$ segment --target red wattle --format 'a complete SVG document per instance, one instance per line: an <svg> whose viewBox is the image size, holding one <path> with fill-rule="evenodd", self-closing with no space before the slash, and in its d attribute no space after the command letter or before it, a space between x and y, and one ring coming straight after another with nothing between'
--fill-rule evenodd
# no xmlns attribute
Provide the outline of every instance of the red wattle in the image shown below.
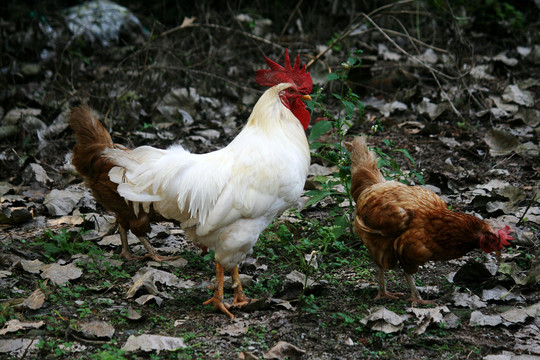
<svg viewBox="0 0 540 360"><path fill-rule="evenodd" d="M309 124L310 120L310 114L302 100L298 99L297 100L293 102L292 106L290 108L291 111L300 122L305 130L306 130Z"/></svg>

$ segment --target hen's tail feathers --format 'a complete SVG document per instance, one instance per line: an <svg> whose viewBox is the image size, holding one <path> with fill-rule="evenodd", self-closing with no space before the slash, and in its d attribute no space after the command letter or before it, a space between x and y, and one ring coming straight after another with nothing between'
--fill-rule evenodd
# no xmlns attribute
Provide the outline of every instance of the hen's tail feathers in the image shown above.
<svg viewBox="0 0 540 360"><path fill-rule="evenodd" d="M344 144L351 154L351 193L355 201L362 192L369 187L377 183L384 182L385 180L377 166L377 158L375 154L367 148L366 140L364 136L355 137L352 142Z"/></svg>
<svg viewBox="0 0 540 360"><path fill-rule="evenodd" d="M91 109L87 106L81 106L71 110L69 118L69 122L77 137L77 144L74 149L73 164L81 175L87 176L96 170L94 162L101 157L101 153L107 148L113 148L114 146L110 135L95 116L92 113Z"/></svg>

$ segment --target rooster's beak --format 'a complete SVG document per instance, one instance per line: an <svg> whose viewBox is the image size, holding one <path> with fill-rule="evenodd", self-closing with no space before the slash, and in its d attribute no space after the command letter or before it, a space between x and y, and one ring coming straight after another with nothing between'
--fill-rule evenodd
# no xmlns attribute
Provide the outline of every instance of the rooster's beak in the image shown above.
<svg viewBox="0 0 540 360"><path fill-rule="evenodd" d="M311 99L310 95L304 95L300 98L303 100L308 101L312 101L312 97Z"/></svg>

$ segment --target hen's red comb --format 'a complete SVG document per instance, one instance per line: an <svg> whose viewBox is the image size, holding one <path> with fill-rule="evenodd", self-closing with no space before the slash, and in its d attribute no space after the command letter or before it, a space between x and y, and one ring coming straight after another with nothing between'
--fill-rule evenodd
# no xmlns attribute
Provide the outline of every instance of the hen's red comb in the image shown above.
<svg viewBox="0 0 540 360"><path fill-rule="evenodd" d="M270 69L257 70L255 80L259 85L271 87L281 83L294 83L300 92L307 94L311 93L313 85L310 74L306 71L306 67L300 64L300 57L298 54L293 68L291 64L288 51L286 48L284 67L271 60L265 56L265 59Z"/></svg>
<svg viewBox="0 0 540 360"><path fill-rule="evenodd" d="M498 233L500 241L500 247L509 245L511 244L507 241L511 241L514 240L512 236L509 235L509 234L514 231L507 225L505 225L505 227L498 230Z"/></svg>

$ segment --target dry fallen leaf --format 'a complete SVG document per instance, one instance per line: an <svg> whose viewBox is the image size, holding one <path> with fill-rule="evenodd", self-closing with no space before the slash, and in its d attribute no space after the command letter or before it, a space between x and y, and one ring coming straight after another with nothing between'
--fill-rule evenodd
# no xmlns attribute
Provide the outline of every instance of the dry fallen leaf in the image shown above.
<svg viewBox="0 0 540 360"><path fill-rule="evenodd" d="M243 322L235 322L237 323L230 324L216 330L219 334L232 336L234 337L246 334L249 328L250 327Z"/></svg>
<svg viewBox="0 0 540 360"><path fill-rule="evenodd" d="M487 306L487 304L481 300L478 296L473 294L459 293L455 293L453 296L454 303L456 306L460 306L473 309L483 308Z"/></svg>
<svg viewBox="0 0 540 360"><path fill-rule="evenodd" d="M44 279L49 279L57 285L62 285L66 283L70 280L79 278L82 274L82 270L73 264L64 265L60 265L56 263L45 265L42 268L42 272L41 277Z"/></svg>
<svg viewBox="0 0 540 360"><path fill-rule="evenodd" d="M22 305L30 309L35 310L41 308L45 301L45 295L41 289L36 289L29 297L25 299Z"/></svg>
<svg viewBox="0 0 540 360"><path fill-rule="evenodd" d="M111 339L115 332L115 328L107 322L103 321L93 321L86 323L80 324L80 328L79 332L87 339L97 339L101 340L106 339Z"/></svg>
<svg viewBox="0 0 540 360"><path fill-rule="evenodd" d="M280 341L264 355L264 359L280 360L289 359L297 359L303 356L307 352L291 344L284 341Z"/></svg>
<svg viewBox="0 0 540 360"><path fill-rule="evenodd" d="M137 320L141 319L142 316L130 306L129 306L127 310L127 314L126 317L131 320Z"/></svg>
<svg viewBox="0 0 540 360"><path fill-rule="evenodd" d="M406 317L398 315L392 311L387 309L384 307L370 309L370 314L362 319L361 321L364 325L368 325L372 330L378 331L382 331L386 333L391 333L399 331L403 328Z"/></svg>
<svg viewBox="0 0 540 360"><path fill-rule="evenodd" d="M21 260L20 264L25 271L35 274L39 274L42 268L45 264L36 258L35 260Z"/></svg>
<svg viewBox="0 0 540 360"><path fill-rule="evenodd" d="M504 131L495 129L491 129L485 134L484 140L490 148L490 154L493 156L503 156L509 154L517 149L520 144L519 140L513 135Z"/></svg>
<svg viewBox="0 0 540 360"><path fill-rule="evenodd" d="M18 358L24 354L34 350L37 350L39 341L40 340L36 338L32 339L17 339L0 339L0 354L9 354Z"/></svg>
<svg viewBox="0 0 540 360"><path fill-rule="evenodd" d="M78 202L82 197L84 192L73 188L67 188L69 189L61 190L53 189L50 193L46 195L44 203L48 210L51 215L56 216L60 216L67 215L72 212L74 208Z"/></svg>
<svg viewBox="0 0 540 360"><path fill-rule="evenodd" d="M146 352L150 352L154 351L158 353L158 355L160 351L172 351L181 348L185 348L184 340L183 338L164 336L158 335L147 334L143 335L137 336L132 335L128 338L126 342L122 348L122 350L129 352L142 351Z"/></svg>
<svg viewBox="0 0 540 360"><path fill-rule="evenodd" d="M500 315L499 314L491 315L487 315L477 310L471 313L470 318L470 323L473 324L481 326L497 326L501 324L502 323L502 319Z"/></svg>
<svg viewBox="0 0 540 360"><path fill-rule="evenodd" d="M162 305L163 299L160 297L155 295L149 294L145 294L147 295L142 295L134 301L140 305L143 305L152 300L154 300L158 307Z"/></svg>
<svg viewBox="0 0 540 360"><path fill-rule="evenodd" d="M3 329L0 330L0 335L4 335L10 332L16 332L22 329L37 329L44 325L44 321L34 322L22 322L17 319L13 319L6 322Z"/></svg>

